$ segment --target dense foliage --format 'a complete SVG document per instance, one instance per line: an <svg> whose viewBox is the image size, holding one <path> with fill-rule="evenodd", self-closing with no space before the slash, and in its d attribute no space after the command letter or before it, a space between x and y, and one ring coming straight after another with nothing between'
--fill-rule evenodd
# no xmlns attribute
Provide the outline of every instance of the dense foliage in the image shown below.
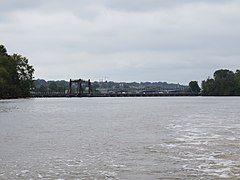
<svg viewBox="0 0 240 180"><path fill-rule="evenodd" d="M236 95L240 95L240 70L238 70L234 73L235 72L226 69L223 69L215 71L214 76L214 78L208 79L202 82L202 94L204 95L208 95L219 96L217 95L223 96Z"/></svg>
<svg viewBox="0 0 240 180"><path fill-rule="evenodd" d="M34 69L30 64L29 66L28 60L27 58L17 54L9 55L7 52L6 48L2 45L0 45L0 98L9 98L28 97L30 94L30 90L33 86L33 77Z"/></svg>
<svg viewBox="0 0 240 180"><path fill-rule="evenodd" d="M201 93L200 92L201 90L199 86L197 81L191 81L189 84L190 91L195 94Z"/></svg>
<svg viewBox="0 0 240 180"><path fill-rule="evenodd" d="M66 93L67 90L68 92L69 86L69 82L67 81L62 80L58 81L47 81L43 79L36 79L38 80L34 80L34 90L32 91L41 93L48 92L53 92Z"/></svg>

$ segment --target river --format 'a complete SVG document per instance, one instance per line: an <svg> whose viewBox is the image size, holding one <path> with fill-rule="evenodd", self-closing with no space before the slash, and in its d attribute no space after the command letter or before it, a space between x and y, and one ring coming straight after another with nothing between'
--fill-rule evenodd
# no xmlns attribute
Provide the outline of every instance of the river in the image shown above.
<svg viewBox="0 0 240 180"><path fill-rule="evenodd" d="M172 179L240 179L240 97L154 97L152 98L50 98L7 100L0 100L0 179L75 179L127 179L131 180Z"/></svg>

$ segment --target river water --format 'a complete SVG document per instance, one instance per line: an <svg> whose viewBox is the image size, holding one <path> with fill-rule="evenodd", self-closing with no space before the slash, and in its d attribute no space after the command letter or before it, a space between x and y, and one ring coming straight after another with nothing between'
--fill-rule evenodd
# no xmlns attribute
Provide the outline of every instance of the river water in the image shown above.
<svg viewBox="0 0 240 180"><path fill-rule="evenodd" d="M0 179L97 179L130 179L134 180L169 179L240 179L240 98L234 97L161 97L157 98L65 98L4 100L0 101Z"/></svg>

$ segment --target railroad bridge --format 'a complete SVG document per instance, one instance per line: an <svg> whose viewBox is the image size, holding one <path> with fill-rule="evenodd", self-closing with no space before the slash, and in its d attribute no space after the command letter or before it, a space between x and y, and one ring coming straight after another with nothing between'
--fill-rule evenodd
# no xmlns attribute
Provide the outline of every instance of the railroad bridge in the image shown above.
<svg viewBox="0 0 240 180"><path fill-rule="evenodd" d="M77 96L81 97L82 95L83 97L84 91L84 87L87 87L88 89L88 95L92 95L92 87L90 79L86 81L87 80L80 79L74 80L70 79L69 84L69 96L74 96L72 86L74 85L72 84L77 84L77 93L76 91Z"/></svg>

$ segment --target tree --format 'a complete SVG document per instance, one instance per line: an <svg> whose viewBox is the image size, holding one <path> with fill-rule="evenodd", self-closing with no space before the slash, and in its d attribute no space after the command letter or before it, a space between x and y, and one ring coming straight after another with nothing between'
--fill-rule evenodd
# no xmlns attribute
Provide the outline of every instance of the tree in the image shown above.
<svg viewBox="0 0 240 180"><path fill-rule="evenodd" d="M214 72L214 79L207 79L207 80L202 82L202 94L205 95L218 95L223 96L236 95L240 95L240 72L238 69L235 74L234 72L226 69L221 69Z"/></svg>
<svg viewBox="0 0 240 180"><path fill-rule="evenodd" d="M58 90L58 87L56 83L56 81L55 83L54 81L50 83L49 86L50 91L55 92L59 91Z"/></svg>
<svg viewBox="0 0 240 180"><path fill-rule="evenodd" d="M230 76L234 76L234 73L232 71L225 69L221 69L214 72L214 79L216 80L220 80L228 78Z"/></svg>
<svg viewBox="0 0 240 180"><path fill-rule="evenodd" d="M235 85L235 77L234 72L231 71L226 69L223 69L215 71L214 76L216 88L216 91L218 95L234 95Z"/></svg>
<svg viewBox="0 0 240 180"><path fill-rule="evenodd" d="M47 90L47 88L43 85L41 85L37 90L40 92L46 92Z"/></svg>
<svg viewBox="0 0 240 180"><path fill-rule="evenodd" d="M240 95L240 70L236 70L235 77L235 85L236 83L235 90L235 95Z"/></svg>
<svg viewBox="0 0 240 180"><path fill-rule="evenodd" d="M8 79L9 75L9 74L6 69L2 66L1 65L1 64L0 65L0 99L3 95L4 91L6 88L6 80ZM0 56L0 63L1 63L2 59L1 58Z"/></svg>
<svg viewBox="0 0 240 180"><path fill-rule="evenodd" d="M0 98L8 98L13 97L13 94L12 94L14 91L14 97L19 96L19 91L15 90L17 85L18 79L17 77L16 64L12 58L7 54L7 52L6 48L2 45L0 45Z"/></svg>
<svg viewBox="0 0 240 180"><path fill-rule="evenodd" d="M191 81L189 84L189 85L191 92L196 93L196 94L200 92L201 89L200 88L197 81Z"/></svg>
<svg viewBox="0 0 240 180"><path fill-rule="evenodd" d="M202 82L202 95L217 95L217 93L215 91L215 80L213 79L207 79L207 80Z"/></svg>
<svg viewBox="0 0 240 180"><path fill-rule="evenodd" d="M7 56L7 50L4 45L0 45L0 55L3 56Z"/></svg>
<svg viewBox="0 0 240 180"><path fill-rule="evenodd" d="M0 45L0 98L9 98L26 97L30 95L30 90L33 86L33 78L34 68L28 63L28 59L17 54L13 54L12 56L8 55L7 52L6 48L2 45Z"/></svg>
<svg viewBox="0 0 240 180"><path fill-rule="evenodd" d="M12 57L16 64L17 75L19 80L19 86L22 92L22 96L25 97L29 96L30 94L30 89L33 88L33 76L34 70L33 66L29 65L28 60L27 58L17 54L13 54Z"/></svg>

